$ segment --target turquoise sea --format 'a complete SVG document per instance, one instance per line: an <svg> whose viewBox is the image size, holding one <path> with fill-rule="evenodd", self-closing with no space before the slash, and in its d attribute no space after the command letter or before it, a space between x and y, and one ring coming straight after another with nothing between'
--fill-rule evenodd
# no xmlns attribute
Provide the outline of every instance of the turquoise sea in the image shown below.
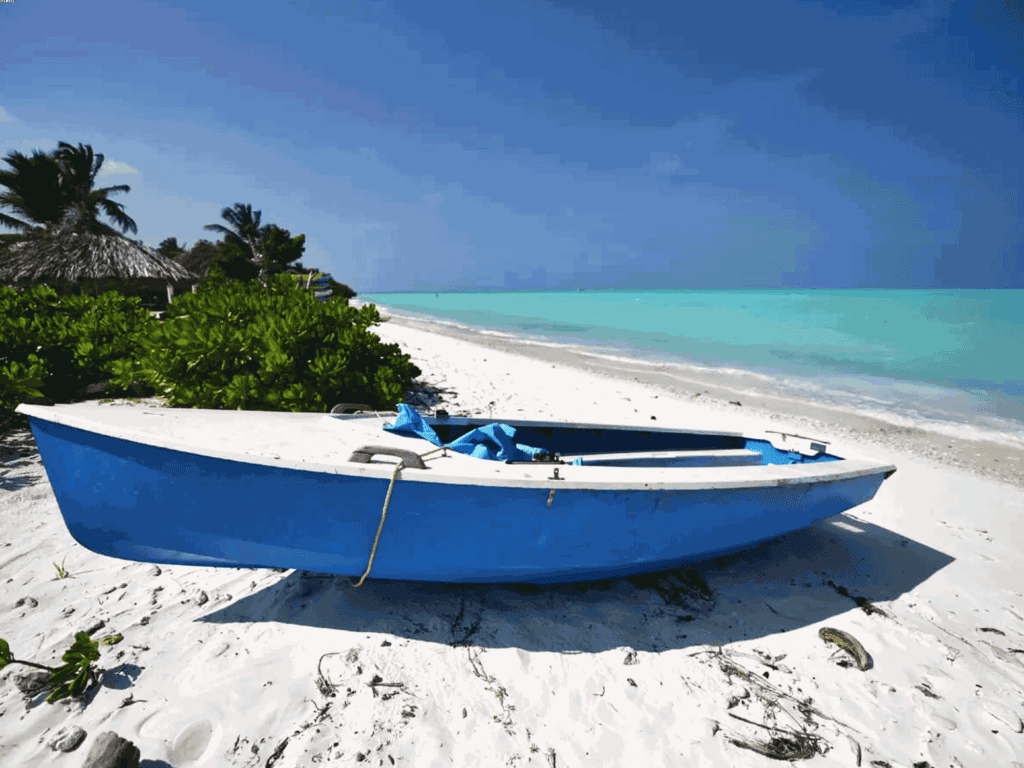
<svg viewBox="0 0 1024 768"><path fill-rule="evenodd" d="M712 290L432 293L367 294L357 298L412 317L455 324L482 333L518 337L524 342L585 347L590 353L628 360L660 363L693 373L708 369L752 375L772 392L795 397L810 397L825 403L875 412L897 422L919 424L968 437L973 433L1002 442L1024 443L1024 290Z"/></svg>

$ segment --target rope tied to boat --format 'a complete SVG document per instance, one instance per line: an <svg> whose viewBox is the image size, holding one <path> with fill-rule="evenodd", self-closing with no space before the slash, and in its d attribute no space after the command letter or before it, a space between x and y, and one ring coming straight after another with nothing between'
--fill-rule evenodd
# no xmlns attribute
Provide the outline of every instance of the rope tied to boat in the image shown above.
<svg viewBox="0 0 1024 768"><path fill-rule="evenodd" d="M399 474L405 466L404 460L400 459L396 465L388 487L379 523L366 569L356 584L350 584L354 588L360 588L370 573L372 568L375 557L392 496L393 490ZM446 450L442 447L419 455L421 459L431 455Z"/></svg>

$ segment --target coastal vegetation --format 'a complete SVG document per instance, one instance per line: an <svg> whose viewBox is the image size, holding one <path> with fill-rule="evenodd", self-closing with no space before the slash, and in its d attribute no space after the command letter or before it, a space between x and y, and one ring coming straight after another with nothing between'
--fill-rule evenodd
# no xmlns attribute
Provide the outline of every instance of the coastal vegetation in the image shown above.
<svg viewBox="0 0 1024 768"><path fill-rule="evenodd" d="M364 402L383 408L393 408L420 372L396 345L385 345L368 329L382 320L372 304L358 310L347 306L354 290L301 263L306 236L261 221L261 212L239 202L220 211L223 222L204 227L223 236L219 243L200 239L189 248L171 236L152 250L122 234L137 231L136 224L110 195L131 191L127 184L97 189L94 183L105 158L87 145L60 143L54 152L8 153L3 159L10 168L0 171L0 225L15 232L0 235L0 414L25 401L65 402L96 393L164 396L171 406L323 412L339 401ZM143 275L152 283L186 281L192 290L160 303L161 290L140 290L124 277L117 259L136 259L157 273ZM309 289L332 289L318 300ZM157 319L148 309L164 309L166 317Z"/></svg>
<svg viewBox="0 0 1024 768"><path fill-rule="evenodd" d="M195 293L186 294L169 306L166 321L148 324L136 338L136 353L111 364L111 381L125 389L139 382L164 395L172 406L255 410L326 411L340 401L365 402L381 408L393 408L420 372L396 344L384 344L367 329L382 320L373 304L356 309L339 302L319 303L309 292L296 289L295 280L289 274L268 277L266 289L250 283L213 277Z"/></svg>
<svg viewBox="0 0 1024 768"><path fill-rule="evenodd" d="M59 667L52 667L15 658L6 640L0 638L0 670L11 664L18 663L44 671L37 683L40 690L48 688L52 689L46 700L49 704L64 698L80 696L99 684L99 676L91 664L100 658L99 645L115 645L123 639L123 635L115 634L106 636L97 641L92 639L87 632L77 632L73 643L62 656L63 665ZM34 685L26 680L20 685Z"/></svg>
<svg viewBox="0 0 1024 768"><path fill-rule="evenodd" d="M110 290L99 296L59 295L54 289L44 286L35 286L21 292L8 287L0 288L0 409L9 410L30 398L45 397L55 402L71 401L83 387L108 379L113 361L136 355L136 339L146 325L156 322L134 297L126 297Z"/></svg>

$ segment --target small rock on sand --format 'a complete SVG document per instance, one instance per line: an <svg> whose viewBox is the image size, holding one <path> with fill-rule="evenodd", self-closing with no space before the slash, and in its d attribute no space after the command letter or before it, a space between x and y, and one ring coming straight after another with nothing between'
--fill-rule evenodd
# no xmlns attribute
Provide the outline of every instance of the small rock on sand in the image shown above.
<svg viewBox="0 0 1024 768"><path fill-rule="evenodd" d="M82 767L83 768L139 768L140 751L132 742L122 738L112 731L107 731L98 736L92 746Z"/></svg>
<svg viewBox="0 0 1024 768"><path fill-rule="evenodd" d="M14 681L16 686L21 693L32 696L46 688L50 673L45 671L39 671L35 672L22 673L15 676Z"/></svg>

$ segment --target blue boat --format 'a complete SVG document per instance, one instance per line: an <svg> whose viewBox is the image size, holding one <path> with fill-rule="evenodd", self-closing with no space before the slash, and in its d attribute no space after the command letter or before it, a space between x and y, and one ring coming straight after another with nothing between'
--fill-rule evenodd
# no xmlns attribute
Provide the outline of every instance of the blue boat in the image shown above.
<svg viewBox="0 0 1024 768"><path fill-rule="evenodd" d="M48 406L22 404L16 410L27 416L67 529L82 546L102 555L134 561L195 566L298 569L366 578L465 583L551 583L592 580L659 571L724 555L805 527L870 500L896 467L870 458L835 454L825 442L783 433L717 433L664 428L437 416L423 417L404 406L401 413L297 413L184 409L83 404Z"/></svg>

